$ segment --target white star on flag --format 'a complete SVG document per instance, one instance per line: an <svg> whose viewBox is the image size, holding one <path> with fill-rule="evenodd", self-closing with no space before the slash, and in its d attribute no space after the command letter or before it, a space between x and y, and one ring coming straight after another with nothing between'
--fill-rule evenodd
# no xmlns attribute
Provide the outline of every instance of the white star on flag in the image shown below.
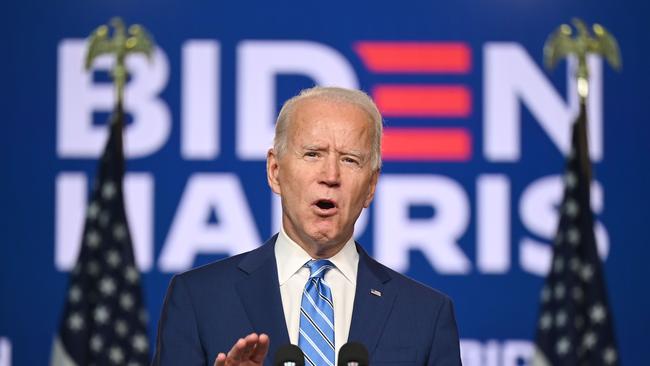
<svg viewBox="0 0 650 366"><path fill-rule="evenodd" d="M614 364L617 360L617 354L616 350L611 347L607 347L604 351L603 354L603 358L606 364Z"/></svg>
<svg viewBox="0 0 650 366"><path fill-rule="evenodd" d="M106 256L106 261L110 266L114 268L118 266L121 262L121 258L119 254L116 250L109 250Z"/></svg>
<svg viewBox="0 0 650 366"><path fill-rule="evenodd" d="M575 217L578 213L579 211L579 207L575 200L569 200L566 202L565 209L566 213L571 217Z"/></svg>
<svg viewBox="0 0 650 366"><path fill-rule="evenodd" d="M558 354L562 355L567 354L571 346L570 342L566 337L562 337L558 342L556 346L556 350Z"/></svg>
<svg viewBox="0 0 650 366"><path fill-rule="evenodd" d="M100 324L104 324L110 319L110 315L108 310L106 306L100 305L95 309L94 316L95 321Z"/></svg>
<svg viewBox="0 0 650 366"><path fill-rule="evenodd" d="M92 220L96 219L99 213L100 209L99 204L98 206L97 202L94 201L89 205L87 213L88 218Z"/></svg>
<svg viewBox="0 0 650 366"><path fill-rule="evenodd" d="M121 241L125 239L127 234L127 230L123 224L118 224L114 226L113 231L113 235L116 240Z"/></svg>
<svg viewBox="0 0 650 366"><path fill-rule="evenodd" d="M125 270L125 275L124 273L126 280L130 283L134 283L138 281L140 276L138 271L132 266L127 266Z"/></svg>
<svg viewBox="0 0 650 366"><path fill-rule="evenodd" d="M82 297L82 293L78 286L74 285L70 288L69 292L68 297L71 302L76 303L80 301Z"/></svg>
<svg viewBox="0 0 650 366"><path fill-rule="evenodd" d="M106 200L111 200L115 195L117 191L117 190L114 183L109 181L109 182L104 183L102 187L102 197Z"/></svg>
<svg viewBox="0 0 650 366"><path fill-rule="evenodd" d="M587 349L591 349L596 345L597 341L597 337L595 333L593 332L589 332L587 333L586 333L583 339L583 344Z"/></svg>
<svg viewBox="0 0 650 366"><path fill-rule="evenodd" d="M552 319L550 314L546 313L540 318L540 327L543 329L548 329L551 327L552 323Z"/></svg>
<svg viewBox="0 0 650 366"><path fill-rule="evenodd" d="M133 338L132 342L135 349L140 352L143 353L147 352L148 348L148 343L145 336L141 334L136 334Z"/></svg>
<svg viewBox="0 0 650 366"><path fill-rule="evenodd" d="M91 337L90 343L91 349L95 352L100 352L103 348L103 341L100 335L96 334Z"/></svg>
<svg viewBox="0 0 650 366"><path fill-rule="evenodd" d="M122 337L123 337L128 333L129 329L127 323L123 320L120 319L115 322L115 330L118 335Z"/></svg>
<svg viewBox="0 0 650 366"><path fill-rule="evenodd" d="M122 349L117 346L114 346L110 348L109 353L109 357L113 362L117 364L121 364L122 363L124 359L124 355Z"/></svg>
<svg viewBox="0 0 650 366"><path fill-rule="evenodd" d="M81 330L84 326L84 319L77 313L72 313L69 318L68 321L68 325L71 330L76 331Z"/></svg>
<svg viewBox="0 0 650 366"><path fill-rule="evenodd" d="M90 230L86 236L86 241L89 247L95 249L98 247L101 242L101 238L99 234L94 230Z"/></svg>
<svg viewBox="0 0 650 366"><path fill-rule="evenodd" d="M120 306L124 309L128 311L129 309L130 311L134 304L133 296L128 293L124 293L120 295Z"/></svg>
<svg viewBox="0 0 650 366"><path fill-rule="evenodd" d="M589 264L585 264L582 268L580 275L583 280L583 281L587 282L591 281L592 278L594 273L592 268Z"/></svg>
<svg viewBox="0 0 650 366"><path fill-rule="evenodd" d="M100 291L106 296L110 296L115 292L116 288L114 280L109 277L104 277L100 282Z"/></svg>
<svg viewBox="0 0 650 366"><path fill-rule="evenodd" d="M591 309L590 314L589 314L592 321L593 322L597 324L601 323L605 318L606 316L605 310L601 304L595 304Z"/></svg>

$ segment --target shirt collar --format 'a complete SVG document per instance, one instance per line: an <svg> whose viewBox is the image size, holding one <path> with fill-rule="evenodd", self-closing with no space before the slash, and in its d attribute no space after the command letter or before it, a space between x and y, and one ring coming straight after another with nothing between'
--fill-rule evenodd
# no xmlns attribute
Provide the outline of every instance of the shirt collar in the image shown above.
<svg viewBox="0 0 650 366"><path fill-rule="evenodd" d="M304 266L306 262L312 259L308 253L287 235L282 227L275 242L275 253L278 272L279 284L281 286L285 283ZM353 238L350 238L339 252L329 259L351 284L355 284L356 280L359 257Z"/></svg>

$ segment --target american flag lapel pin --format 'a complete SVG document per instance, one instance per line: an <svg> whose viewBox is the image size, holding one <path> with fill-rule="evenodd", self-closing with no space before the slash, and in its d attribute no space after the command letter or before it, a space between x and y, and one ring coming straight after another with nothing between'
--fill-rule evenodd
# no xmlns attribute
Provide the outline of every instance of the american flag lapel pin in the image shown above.
<svg viewBox="0 0 650 366"><path fill-rule="evenodd" d="M370 292L372 294L376 296L381 297L382 295L381 291L375 289L371 289Z"/></svg>

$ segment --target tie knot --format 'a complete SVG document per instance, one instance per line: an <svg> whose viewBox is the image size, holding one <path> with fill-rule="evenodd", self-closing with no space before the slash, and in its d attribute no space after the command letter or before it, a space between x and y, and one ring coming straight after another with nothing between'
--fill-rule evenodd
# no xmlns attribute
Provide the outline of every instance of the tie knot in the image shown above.
<svg viewBox="0 0 650 366"><path fill-rule="evenodd" d="M314 278L323 279L326 272L335 266L328 260L324 259L320 259L318 260L310 260L307 264L310 270L310 278Z"/></svg>

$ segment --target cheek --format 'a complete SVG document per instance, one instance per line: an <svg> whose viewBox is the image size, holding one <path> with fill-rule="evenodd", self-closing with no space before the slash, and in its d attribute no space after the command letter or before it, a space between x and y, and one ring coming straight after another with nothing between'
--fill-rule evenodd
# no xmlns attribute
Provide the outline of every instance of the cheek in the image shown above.
<svg viewBox="0 0 650 366"><path fill-rule="evenodd" d="M307 201L305 193L309 190L297 180L293 179L294 180L287 180L283 187L283 194L286 199L289 202L296 208L295 206L300 205L304 202Z"/></svg>
<svg viewBox="0 0 650 366"><path fill-rule="evenodd" d="M360 187L351 194L354 194L350 197L350 201L353 207L350 207L355 210L360 209L364 207L367 200L368 190L366 186L361 186L363 187Z"/></svg>

